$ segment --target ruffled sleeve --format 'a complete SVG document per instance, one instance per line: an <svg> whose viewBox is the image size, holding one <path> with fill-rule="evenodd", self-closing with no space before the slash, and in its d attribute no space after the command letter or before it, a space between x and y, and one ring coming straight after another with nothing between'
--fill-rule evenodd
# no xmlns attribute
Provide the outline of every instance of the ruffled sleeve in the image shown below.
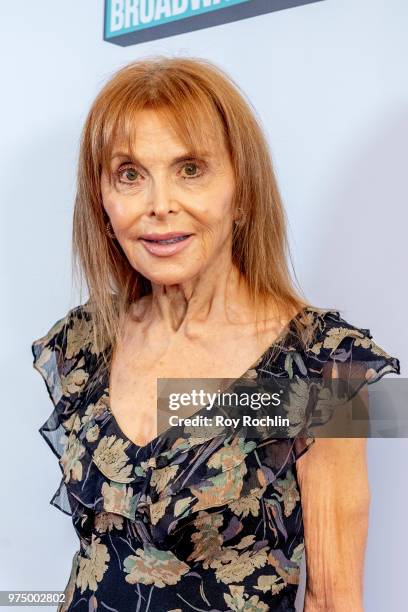
<svg viewBox="0 0 408 612"><path fill-rule="evenodd" d="M89 370L86 358L86 348L90 342L90 320L82 305L71 310L54 324L45 335L33 341L31 347L33 358L33 366L40 374L44 381L50 398L54 407L50 415L38 430L60 461L67 446L69 436L75 424L77 408L89 376ZM71 513L66 490L61 486L54 496L50 503L57 506L66 513Z"/></svg>
<svg viewBox="0 0 408 612"><path fill-rule="evenodd" d="M384 375L392 373L400 375L400 360L386 351L375 341L370 329L355 326L340 316L339 311L330 311L324 318L324 323L308 353L309 375L320 376L323 381L339 380L336 390L336 398L344 403L353 399L365 385L373 384L381 379ZM330 412L319 410L318 403L313 415L313 424L317 425L326 423L331 416ZM333 411L336 406L333 402Z"/></svg>

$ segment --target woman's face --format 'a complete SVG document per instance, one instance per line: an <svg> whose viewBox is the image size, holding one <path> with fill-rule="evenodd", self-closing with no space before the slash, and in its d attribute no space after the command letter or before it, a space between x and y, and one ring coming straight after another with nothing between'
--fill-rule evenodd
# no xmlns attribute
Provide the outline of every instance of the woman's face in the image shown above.
<svg viewBox="0 0 408 612"><path fill-rule="evenodd" d="M215 145L198 157L192 157L160 115L151 110L144 110L137 116L135 158L131 158L119 142L114 148L111 162L112 184L103 173L101 180L103 205L109 217L115 235L133 268L154 283L163 284L177 284L191 280L211 265L221 266L231 262L231 244L233 217L232 202L235 184L233 170L226 148Z"/></svg>

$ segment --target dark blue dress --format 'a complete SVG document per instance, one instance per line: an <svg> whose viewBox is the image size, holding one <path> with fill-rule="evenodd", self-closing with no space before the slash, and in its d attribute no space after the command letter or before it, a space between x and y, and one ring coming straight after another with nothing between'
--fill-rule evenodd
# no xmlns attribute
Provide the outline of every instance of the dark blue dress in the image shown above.
<svg viewBox="0 0 408 612"><path fill-rule="evenodd" d="M101 355L95 352L92 340L92 317L86 303L71 310L42 337L32 343L34 366L44 379L55 409L39 430L58 458L63 480L49 503L71 516L80 546L73 559L71 573L58 611L179 612L238 612L294 611L304 544L301 498L296 471L296 461L314 442L314 436L249 440L216 436L206 439L185 435L171 441L160 435L144 447L136 446L123 434L109 408L109 378L107 369L99 368ZM308 308L301 313L313 330L313 340L305 347L286 334L271 346L280 349L272 361L270 348L243 377L254 380L258 377L294 378L298 375L320 377L324 366L357 361L363 365L362 384L372 375L369 382L373 382L389 372L400 373L400 360L389 355L373 341L370 330L358 328L345 321L336 310Z"/></svg>

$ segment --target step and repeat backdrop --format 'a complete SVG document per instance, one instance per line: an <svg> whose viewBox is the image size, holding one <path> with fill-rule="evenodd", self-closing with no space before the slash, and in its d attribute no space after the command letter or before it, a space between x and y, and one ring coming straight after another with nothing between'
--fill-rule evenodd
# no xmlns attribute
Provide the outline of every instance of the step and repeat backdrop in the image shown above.
<svg viewBox="0 0 408 612"><path fill-rule="evenodd" d="M57 463L37 431L53 408L34 369L29 344L82 299L76 286L71 286L71 236L79 137L89 106L104 83L121 67L135 59L158 54L207 58L228 72L249 99L267 136L288 220L291 258L297 280L309 300L324 307L338 307L351 323L371 330L378 343L400 359L404 377L407 353L405 304L408 298L403 266L406 261L408 104L408 84L406 79L408 7L404 0L138 0L26 1L0 3L2 85L1 210L3 231L1 261L3 293L1 304L3 351L3 435L1 453L3 499L0 526L0 589L63 589L68 578L72 556L78 547L70 519L48 503L62 478ZM408 447L406 439L369 439L368 454L372 498L366 563L365 602L367 612L405 610L406 490L404 477ZM297 606L302 609L305 576L303 563Z"/></svg>

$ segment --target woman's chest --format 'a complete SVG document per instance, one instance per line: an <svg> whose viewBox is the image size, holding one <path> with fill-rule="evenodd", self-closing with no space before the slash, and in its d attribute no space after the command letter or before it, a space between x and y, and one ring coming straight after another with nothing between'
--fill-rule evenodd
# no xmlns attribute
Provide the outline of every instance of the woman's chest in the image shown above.
<svg viewBox="0 0 408 612"><path fill-rule="evenodd" d="M116 347L110 370L109 387L110 409L123 433L136 444L144 445L157 436L157 416L158 400L164 399L161 389L168 388L164 379L172 379L171 388L184 392L199 385L204 392L213 392L219 389L224 389L231 383L245 374L264 354L273 339L273 335L259 337L245 336L238 338L236 334L225 335L214 342L189 341L157 342L122 343ZM184 379L183 386L178 389L176 379Z"/></svg>

